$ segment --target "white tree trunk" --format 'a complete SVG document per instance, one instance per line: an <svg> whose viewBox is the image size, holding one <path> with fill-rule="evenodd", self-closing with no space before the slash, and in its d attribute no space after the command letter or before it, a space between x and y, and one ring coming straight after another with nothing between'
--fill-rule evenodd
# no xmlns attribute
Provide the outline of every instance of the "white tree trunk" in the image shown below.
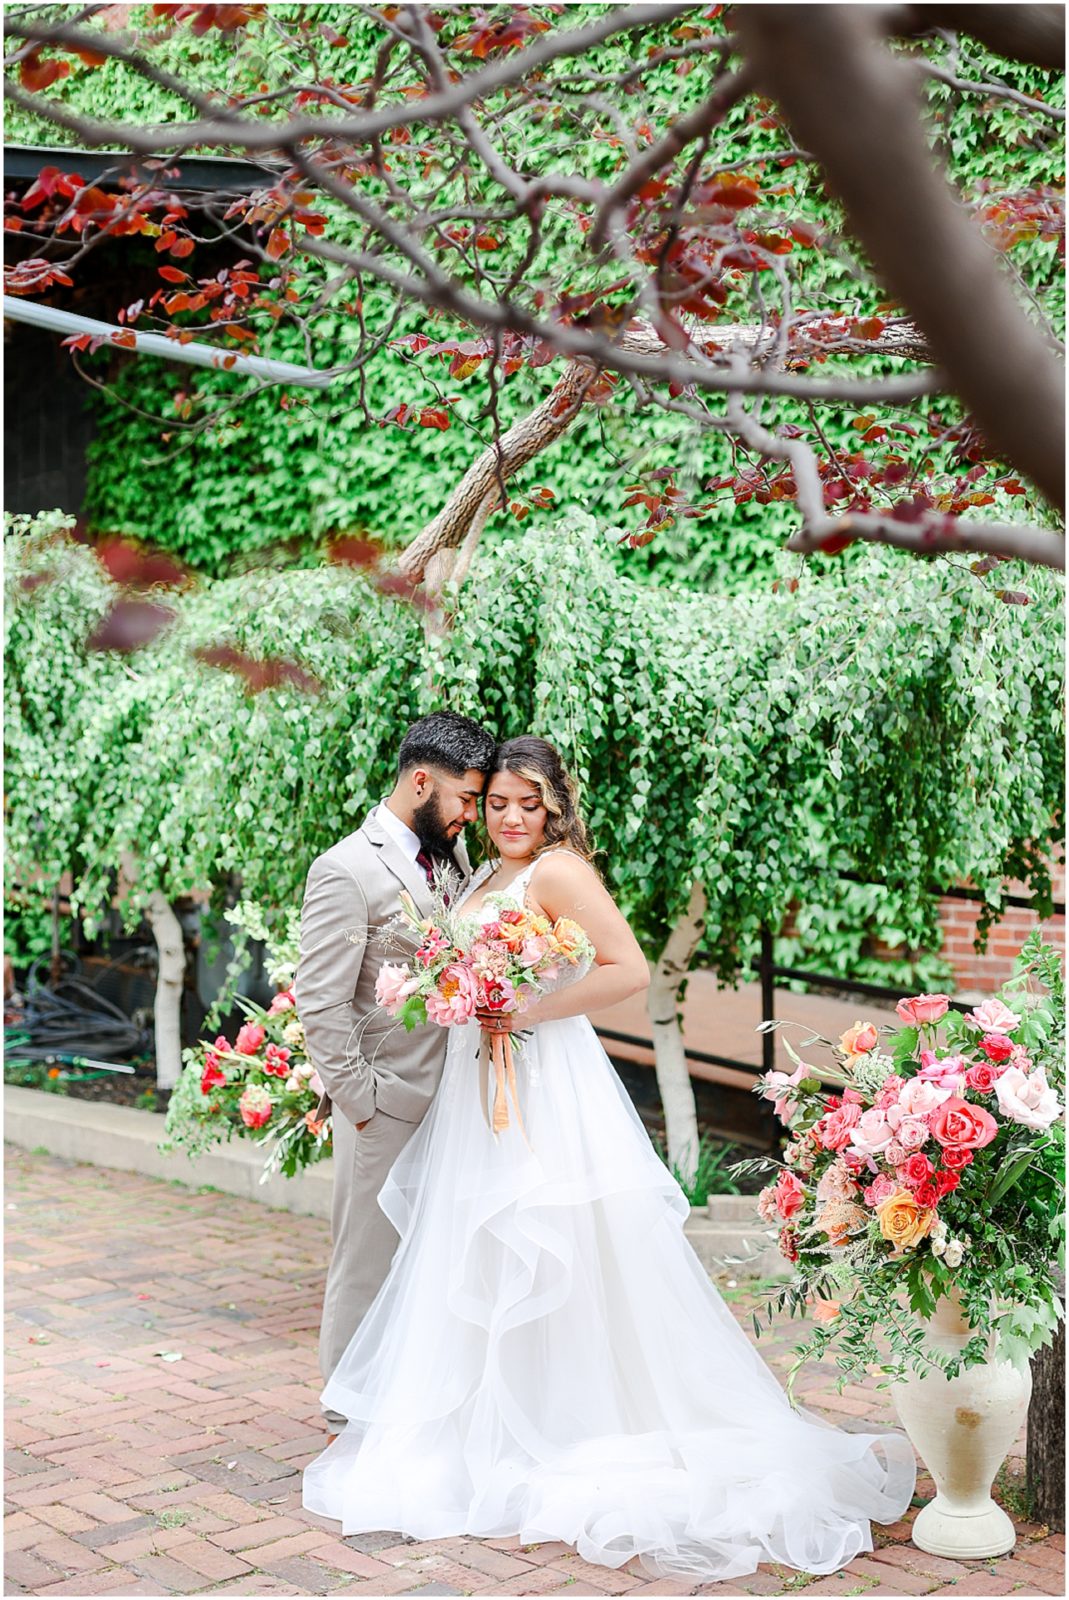
<svg viewBox="0 0 1069 1600"><path fill-rule="evenodd" d="M170 903L160 890L151 893L146 909L146 917L153 931L158 953L158 974L154 1007L154 1034L158 1089L169 1090L177 1084L181 1069L181 1003L185 973L185 954L181 924Z"/></svg>
<svg viewBox="0 0 1069 1600"><path fill-rule="evenodd" d="M695 1096L686 1063L679 1009L679 992L704 929L705 893L700 883L694 883L686 909L673 928L656 962L650 961L651 982L648 992L648 1011L650 1017L657 1079L665 1118L669 1165L688 1182L692 1181L696 1170L699 1143Z"/></svg>

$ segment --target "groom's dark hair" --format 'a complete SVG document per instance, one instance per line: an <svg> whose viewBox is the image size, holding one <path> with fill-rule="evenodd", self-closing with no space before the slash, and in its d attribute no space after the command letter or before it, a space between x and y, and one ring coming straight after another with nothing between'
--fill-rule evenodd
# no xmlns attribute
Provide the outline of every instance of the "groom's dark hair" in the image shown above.
<svg viewBox="0 0 1069 1600"><path fill-rule="evenodd" d="M400 747L398 765L399 776L417 766L435 766L455 776L461 776L471 768L487 774L493 763L496 741L485 729L472 719L449 711L430 714L409 727Z"/></svg>

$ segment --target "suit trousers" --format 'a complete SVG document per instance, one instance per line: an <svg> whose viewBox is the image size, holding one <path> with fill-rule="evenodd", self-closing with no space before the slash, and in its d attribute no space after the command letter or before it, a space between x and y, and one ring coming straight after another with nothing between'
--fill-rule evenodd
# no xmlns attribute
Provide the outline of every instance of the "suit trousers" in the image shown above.
<svg viewBox="0 0 1069 1600"><path fill-rule="evenodd" d="M391 1165L417 1129L419 1123L395 1118L377 1109L363 1130L358 1131L335 1105L333 1115L333 1189L331 1223L332 1251L325 1288L319 1347L320 1371L326 1384L387 1275L400 1238L376 1202ZM326 1409L323 1414L338 1432L347 1419Z"/></svg>

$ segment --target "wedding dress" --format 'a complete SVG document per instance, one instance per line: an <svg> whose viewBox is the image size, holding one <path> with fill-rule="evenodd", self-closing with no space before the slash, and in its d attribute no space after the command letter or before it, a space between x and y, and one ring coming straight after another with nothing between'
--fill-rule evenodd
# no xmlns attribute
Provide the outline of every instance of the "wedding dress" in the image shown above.
<svg viewBox="0 0 1069 1600"><path fill-rule="evenodd" d="M637 1555L648 1573L706 1581L739 1577L769 1560L814 1573L830 1573L872 1546L870 1521L895 1522L910 1503L916 1475L912 1449L901 1434L845 1433L795 1409L734 1320L683 1234L689 1203L661 1160L585 1016L538 1024L516 1057L526 1142L516 1120L495 1138L480 1104L477 1026L451 1028L442 1084L428 1115L396 1161L378 1198L401 1240L388 1277L323 1392L323 1405L351 1420L304 1474L304 1506L342 1524L343 1534L393 1529L422 1540L460 1535L566 1542L588 1561L616 1568ZM521 905L536 861L509 885L508 903Z"/></svg>

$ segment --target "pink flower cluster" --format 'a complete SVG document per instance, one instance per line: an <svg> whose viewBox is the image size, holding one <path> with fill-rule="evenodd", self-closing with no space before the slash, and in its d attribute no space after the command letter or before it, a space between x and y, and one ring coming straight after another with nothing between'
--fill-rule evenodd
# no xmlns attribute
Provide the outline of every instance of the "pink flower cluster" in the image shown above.
<svg viewBox="0 0 1069 1600"><path fill-rule="evenodd" d="M1062 1111L1056 1093L1013 1036L1022 1019L999 999L986 1000L963 1018L976 1038L955 1030L956 1049L939 1049L936 1027L950 1008L946 995L920 995L897 1004L899 1018L919 1034L911 1062L878 1078L880 1066L878 1029L859 1022L842 1036L840 1050L846 1082L839 1095L816 1088L817 1070L801 1064L791 1075L776 1071L765 1074L760 1089L785 1125L797 1128L784 1152L784 1167L758 1199L761 1218L781 1226L781 1247L792 1260L817 1237L823 1249L840 1247L864 1232L868 1216L878 1212L881 1234L896 1250L914 1248L936 1228L936 1207L958 1188L964 1171L997 1137L1006 1121L1044 1132Z"/></svg>

